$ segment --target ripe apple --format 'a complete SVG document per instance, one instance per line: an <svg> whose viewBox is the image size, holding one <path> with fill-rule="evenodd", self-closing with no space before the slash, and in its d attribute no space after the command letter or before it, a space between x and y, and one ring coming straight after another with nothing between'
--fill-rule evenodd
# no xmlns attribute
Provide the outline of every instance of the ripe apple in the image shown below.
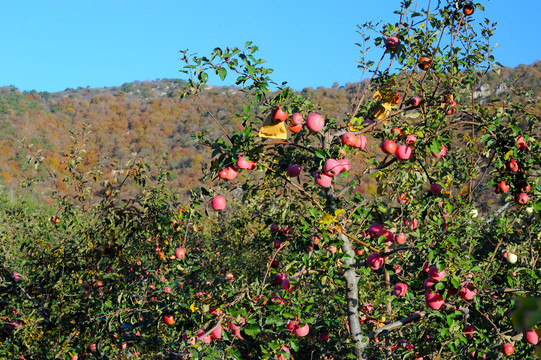
<svg viewBox="0 0 541 360"><path fill-rule="evenodd" d="M496 185L496 193L507 193L510 187L506 182L507 181L502 181Z"/></svg>
<svg viewBox="0 0 541 360"><path fill-rule="evenodd" d="M393 99L392 100L392 104L394 105L398 105L401 101L401 97L399 93L397 91Z"/></svg>
<svg viewBox="0 0 541 360"><path fill-rule="evenodd" d="M413 145L414 145L417 140L417 139L416 135L411 134L406 136L406 145L412 146Z"/></svg>
<svg viewBox="0 0 541 360"><path fill-rule="evenodd" d="M512 264L515 264L517 262L518 258L518 256L516 254L512 253L508 253L507 256L507 261Z"/></svg>
<svg viewBox="0 0 541 360"><path fill-rule="evenodd" d="M418 65L419 69L423 70L427 70L430 68L432 61L430 58L426 57L420 57Z"/></svg>
<svg viewBox="0 0 541 360"><path fill-rule="evenodd" d="M356 137L356 141L354 145L354 147L359 149L362 150L366 147L367 141L366 137L362 135L357 135Z"/></svg>
<svg viewBox="0 0 541 360"><path fill-rule="evenodd" d="M286 278L287 280L287 275L283 273L277 273L274 277L274 281L277 285L281 285Z"/></svg>
<svg viewBox="0 0 541 360"><path fill-rule="evenodd" d="M425 294L425 302L428 307L435 310L439 310L443 307L445 302L444 301L442 295L438 293L434 293L430 291Z"/></svg>
<svg viewBox="0 0 541 360"><path fill-rule="evenodd" d="M393 127L391 130L391 134L392 133L397 136L399 137L403 136L403 135L402 131L398 128L397 127Z"/></svg>
<svg viewBox="0 0 541 360"><path fill-rule="evenodd" d="M225 209L226 205L226 201L224 197L220 196L216 196L211 199L211 205L213 209L214 210L219 211Z"/></svg>
<svg viewBox="0 0 541 360"><path fill-rule="evenodd" d="M507 356L508 356L514 353L514 346L511 344L508 343L503 346L503 353Z"/></svg>
<svg viewBox="0 0 541 360"><path fill-rule="evenodd" d="M409 146L405 145L399 145L396 150L395 155L398 160L405 161L410 159L412 154L412 150Z"/></svg>
<svg viewBox="0 0 541 360"><path fill-rule="evenodd" d="M279 105L274 109L273 114L273 119L276 120L280 121L282 122L286 120L288 116L288 112L287 111L283 111L280 105Z"/></svg>
<svg viewBox="0 0 541 360"><path fill-rule="evenodd" d="M399 245L405 244L406 240L406 235L404 233L400 233L395 236L395 240L397 244L401 244Z"/></svg>
<svg viewBox="0 0 541 360"><path fill-rule="evenodd" d="M405 296L406 293L408 288L407 284L401 283L396 283L393 290L394 295L399 296Z"/></svg>
<svg viewBox="0 0 541 360"><path fill-rule="evenodd" d="M463 8L463 13L465 16L469 16L473 14L475 9L475 6L472 4L465 4Z"/></svg>
<svg viewBox="0 0 541 360"><path fill-rule="evenodd" d="M531 189L530 185L526 182L522 182L519 184L520 190L520 191L525 193L530 191Z"/></svg>
<svg viewBox="0 0 541 360"><path fill-rule="evenodd" d="M396 152L397 146L395 142L391 140L384 140L381 145L381 150L385 153L389 154L393 154Z"/></svg>
<svg viewBox="0 0 541 360"><path fill-rule="evenodd" d="M289 320L286 325L286 328L291 332L289 333L293 333L299 322L295 320Z"/></svg>
<svg viewBox="0 0 541 360"><path fill-rule="evenodd" d="M233 281L234 281L234 275L231 273L226 273L225 276L225 280L230 282Z"/></svg>
<svg viewBox="0 0 541 360"><path fill-rule="evenodd" d="M368 229L368 232L371 238L376 239L380 237L384 232L384 226L378 223L374 223L370 225Z"/></svg>
<svg viewBox="0 0 541 360"><path fill-rule="evenodd" d="M290 165L287 169L287 176L290 177L297 177L299 176L301 172L301 168L299 165L295 164L294 165Z"/></svg>
<svg viewBox="0 0 541 360"><path fill-rule="evenodd" d="M534 346L538 344L539 340L539 337L535 329L531 329L526 332L525 331L524 337L527 343L528 342L530 344L534 345Z"/></svg>
<svg viewBox="0 0 541 360"><path fill-rule="evenodd" d="M229 323L231 330L236 331L240 331L241 327L245 324L245 319L242 317L238 318L235 318L231 319L230 324Z"/></svg>
<svg viewBox="0 0 541 360"><path fill-rule="evenodd" d="M429 190L432 195L440 195L442 191L442 186L441 186L438 184L431 184L430 189L431 190Z"/></svg>
<svg viewBox="0 0 541 360"><path fill-rule="evenodd" d="M175 322L175 317L171 315L164 315L163 318L164 322L168 325L173 325Z"/></svg>
<svg viewBox="0 0 541 360"><path fill-rule="evenodd" d="M236 166L239 169L247 169L250 167L250 163L245 157L241 156L237 159Z"/></svg>
<svg viewBox="0 0 541 360"><path fill-rule="evenodd" d="M455 110L457 109L453 107L453 108L448 109L446 113L447 115L451 115L455 114L457 110Z"/></svg>
<svg viewBox="0 0 541 360"><path fill-rule="evenodd" d="M297 112L297 113L292 114L291 121L293 124L298 125L302 125L302 124L304 120L301 114Z"/></svg>
<svg viewBox="0 0 541 360"><path fill-rule="evenodd" d="M315 113L311 113L308 117L306 121L306 125L309 130L313 132L318 132L322 130L325 124L325 121L323 117L319 114Z"/></svg>
<svg viewBox="0 0 541 360"><path fill-rule="evenodd" d="M397 201L400 203L407 204L409 202L406 197L406 194L404 193L400 193L402 194L397 195Z"/></svg>
<svg viewBox="0 0 541 360"><path fill-rule="evenodd" d="M281 285L283 290L289 291L293 290L294 286L291 283L290 279L289 278L285 278L287 279L284 279Z"/></svg>
<svg viewBox="0 0 541 360"><path fill-rule="evenodd" d="M324 166L324 173L330 176L335 176L342 172L342 164L337 160L332 158L325 161Z"/></svg>
<svg viewBox="0 0 541 360"><path fill-rule="evenodd" d="M231 166L227 166L220 170L219 174L218 174L220 178L227 180L231 180L235 178L237 176L237 172L235 168Z"/></svg>
<svg viewBox="0 0 541 360"><path fill-rule="evenodd" d="M477 294L477 290L476 290L473 285L470 281L466 281L468 282L463 283L461 289L458 294L462 299L467 300L472 300L475 295Z"/></svg>
<svg viewBox="0 0 541 360"><path fill-rule="evenodd" d="M271 267L274 268L278 268L279 266L279 262L276 260L275 260L271 262Z"/></svg>
<svg viewBox="0 0 541 360"><path fill-rule="evenodd" d="M296 133L300 132L302 129L302 124L292 124L294 123L290 124L288 128L291 132Z"/></svg>
<svg viewBox="0 0 541 360"><path fill-rule="evenodd" d="M56 224L60 222L60 218L58 216L55 216L51 217L51 222L55 223Z"/></svg>
<svg viewBox="0 0 541 360"><path fill-rule="evenodd" d="M444 144L443 146L442 144L442 148L441 151L437 154L436 154L432 152L432 154L435 158L439 158L443 157L446 153L447 149Z"/></svg>
<svg viewBox="0 0 541 360"><path fill-rule="evenodd" d="M515 196L515 200L516 204L523 205L524 205L528 202L529 198L527 194L523 192L521 192Z"/></svg>
<svg viewBox="0 0 541 360"><path fill-rule="evenodd" d="M196 332L196 334L199 340L200 340L204 343L210 344L212 340L211 335L202 336L206 333L205 331L201 329Z"/></svg>
<svg viewBox="0 0 541 360"><path fill-rule="evenodd" d="M377 253L372 253L367 257L366 262L367 265L370 269L375 270L379 269L383 264L384 260L382 256Z"/></svg>
<svg viewBox="0 0 541 360"><path fill-rule="evenodd" d="M175 250L175 257L178 259L183 259L185 257L186 253L186 248L182 247L177 247Z"/></svg>
<svg viewBox="0 0 541 360"><path fill-rule="evenodd" d="M517 160L511 160L508 164L508 169L512 172L517 172L519 170L519 166Z"/></svg>
<svg viewBox="0 0 541 360"><path fill-rule="evenodd" d="M395 36L391 36L386 39L385 44L387 51L392 52L393 52L399 47L400 43L399 39Z"/></svg>
<svg viewBox="0 0 541 360"><path fill-rule="evenodd" d="M302 337L306 336L309 332L309 326L310 325L306 324L305 325L301 327L295 326L294 332L296 336L301 337Z"/></svg>
<svg viewBox="0 0 541 360"><path fill-rule="evenodd" d="M414 107L416 107L420 105L421 100L418 96L414 96L409 100L409 104Z"/></svg>
<svg viewBox="0 0 541 360"><path fill-rule="evenodd" d="M221 324L218 324L215 328L211 333L212 338L217 339L221 339L222 335L222 328Z"/></svg>
<svg viewBox="0 0 541 360"><path fill-rule="evenodd" d="M467 325L469 326L465 326L463 330L463 333L466 337L473 338L474 334L473 335L473 331L475 331L475 327L471 325Z"/></svg>
<svg viewBox="0 0 541 360"><path fill-rule="evenodd" d="M282 346L281 348L282 352L283 353L279 355L277 359L280 360L286 360L286 357L283 356L284 353L290 354L290 350L286 346ZM289 358L291 358L290 356Z"/></svg>
<svg viewBox="0 0 541 360"><path fill-rule="evenodd" d="M520 150L527 151L529 150L529 148L524 138L524 136L520 135L518 135L517 138L517 146Z"/></svg>
<svg viewBox="0 0 541 360"><path fill-rule="evenodd" d="M437 282L441 281L446 275L446 273L445 269L438 271L438 269L436 265L431 265L428 271L428 276L430 280Z"/></svg>
<svg viewBox="0 0 541 360"><path fill-rule="evenodd" d="M348 133L343 134L341 138L342 144L352 146L354 146L357 140L356 136L352 133L350 132L346 132Z"/></svg>
<svg viewBox="0 0 541 360"><path fill-rule="evenodd" d="M332 177L324 173L315 172L314 175L314 179L316 183L322 187L327 188L331 186L332 182Z"/></svg>
<svg viewBox="0 0 541 360"><path fill-rule="evenodd" d="M342 168L340 172L346 172L350 170L351 166L350 161L347 159L342 159L338 161Z"/></svg>

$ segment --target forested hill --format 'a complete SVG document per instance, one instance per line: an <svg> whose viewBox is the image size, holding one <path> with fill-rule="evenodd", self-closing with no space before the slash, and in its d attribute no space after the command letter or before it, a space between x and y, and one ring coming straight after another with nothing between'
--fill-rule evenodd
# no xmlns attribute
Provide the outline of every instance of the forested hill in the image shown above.
<svg viewBox="0 0 541 360"><path fill-rule="evenodd" d="M129 83L110 88L85 88L69 89L56 93L20 91L13 86L0 88L0 184L5 186L8 191L15 193L32 172L33 166L27 162L31 153L22 145L21 140L34 144L32 151L43 150L46 165L52 171L62 173L67 166L61 162L73 140L69 130L90 130L85 142L84 166L90 169L98 164L102 165L102 169L111 171L130 160L142 159L148 162L160 164L170 171L169 183L172 187L187 190L200 182L202 162L207 161L211 155L192 140L192 135L201 131L208 131L216 137L221 134L203 105L195 99L179 100L179 94L186 84L183 80L160 80ZM476 95L486 99L495 98L514 85L532 91L539 96L541 92L541 60L529 66L523 65L513 69L504 68L499 75L492 73L487 76L485 84L478 89ZM204 101L225 128L232 131L239 129L245 96L237 87L208 87L202 95ZM345 113L351 111L351 102L357 90L357 83L349 83L344 86L337 84L331 88L306 88L301 92L321 105L324 115L342 119ZM44 171L38 176L47 177ZM80 140L81 136L76 134L75 139Z"/></svg>

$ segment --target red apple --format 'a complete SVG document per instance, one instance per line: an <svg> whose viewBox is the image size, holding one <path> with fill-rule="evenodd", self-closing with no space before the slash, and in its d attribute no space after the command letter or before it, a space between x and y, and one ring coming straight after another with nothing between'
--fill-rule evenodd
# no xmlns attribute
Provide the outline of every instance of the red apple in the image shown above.
<svg viewBox="0 0 541 360"><path fill-rule="evenodd" d="M294 286L291 283L290 279L289 278L285 278L287 279L284 279L281 285L283 290L289 291L293 290Z"/></svg>
<svg viewBox="0 0 541 360"><path fill-rule="evenodd" d="M289 333L293 333L299 322L295 320L289 320L286 325L286 328L291 332Z"/></svg>
<svg viewBox="0 0 541 360"><path fill-rule="evenodd" d="M400 43L399 39L395 36L390 36L390 37L386 39L385 44L387 51L392 52L396 50L399 47Z"/></svg>
<svg viewBox="0 0 541 360"><path fill-rule="evenodd" d="M292 114L291 121L293 124L298 125L302 125L303 121L304 121L302 116L299 112Z"/></svg>
<svg viewBox="0 0 541 360"><path fill-rule="evenodd" d="M395 240L397 244L401 244L399 245L405 244L406 240L406 235L404 233L400 233L395 236Z"/></svg>
<svg viewBox="0 0 541 360"><path fill-rule="evenodd" d="M337 160L332 158L327 160L326 161L324 165L324 173L330 176L335 176L342 172L342 164Z"/></svg>
<svg viewBox="0 0 541 360"><path fill-rule="evenodd" d="M300 132L302 129L302 124L290 124L288 128L291 132L296 133Z"/></svg>
<svg viewBox="0 0 541 360"><path fill-rule="evenodd" d="M475 9L475 6L472 4L466 4L463 8L463 13L465 16L469 16L473 14Z"/></svg>
<svg viewBox="0 0 541 360"><path fill-rule="evenodd" d="M332 182L332 177L324 173L315 172L314 175L314 179L316 183L322 187L327 188L331 186Z"/></svg>
<svg viewBox="0 0 541 360"><path fill-rule="evenodd" d="M508 343L504 345L502 350L505 355L508 356L514 353L514 346L511 344Z"/></svg>
<svg viewBox="0 0 541 360"><path fill-rule="evenodd" d="M508 169L512 172L517 172L519 170L519 166L517 160L511 160L508 164Z"/></svg>
<svg viewBox="0 0 541 360"><path fill-rule="evenodd" d="M469 326L465 326L463 330L463 333L466 337L473 338L474 334L473 335L473 331L475 331L475 327L471 325L467 325Z"/></svg>
<svg viewBox="0 0 541 360"><path fill-rule="evenodd" d="M237 176L237 172L235 168L231 166L227 166L220 170L219 174L218 174L220 178L227 180L231 180L235 178Z"/></svg>
<svg viewBox="0 0 541 360"><path fill-rule="evenodd" d="M423 70L427 70L430 68L432 61L430 58L426 57L420 57L418 65L419 69Z"/></svg>
<svg viewBox="0 0 541 360"><path fill-rule="evenodd" d="M164 315L163 318L164 322L168 325L173 325L175 322L175 317L171 315Z"/></svg>
<svg viewBox="0 0 541 360"><path fill-rule="evenodd" d="M211 333L212 338L217 339L221 339L222 335L222 328L221 324L218 324Z"/></svg>
<svg viewBox="0 0 541 360"><path fill-rule="evenodd" d="M393 290L394 295L404 297L407 291L408 287L406 284L402 283L396 283Z"/></svg>
<svg viewBox="0 0 541 360"><path fill-rule="evenodd" d="M295 335L299 337L303 337L307 335L309 332L309 325L307 324L303 325L305 326L300 327L296 326L294 330Z"/></svg>
<svg viewBox="0 0 541 360"><path fill-rule="evenodd" d="M182 247L177 247L175 250L175 257L178 259L183 259L185 257L186 253L186 248Z"/></svg>
<svg viewBox="0 0 541 360"><path fill-rule="evenodd" d="M507 193L510 187L506 182L507 181L502 181L496 185L496 193Z"/></svg>
<svg viewBox="0 0 541 360"><path fill-rule="evenodd" d="M226 205L226 201L224 197L220 196L216 196L211 199L211 205L213 209L214 210L219 211L225 209Z"/></svg>
<svg viewBox="0 0 541 360"><path fill-rule="evenodd" d="M407 204L409 202L406 197L406 194L404 193L400 193L402 194L397 195L397 201L400 203Z"/></svg>
<svg viewBox="0 0 541 360"><path fill-rule="evenodd" d="M430 291L425 294L425 302L428 307L435 310L439 310L443 307L445 302L444 301L442 295L437 293L434 293Z"/></svg>
<svg viewBox="0 0 541 360"><path fill-rule="evenodd" d="M274 268L278 268L279 266L279 262L276 260L275 260L271 262L271 267Z"/></svg>
<svg viewBox="0 0 541 360"><path fill-rule="evenodd" d="M444 144L443 146L442 144L442 148L441 151L437 154L436 154L432 152L432 155L437 158L441 158L442 157L446 154L447 149Z"/></svg>
<svg viewBox="0 0 541 360"><path fill-rule="evenodd" d="M414 145L417 140L417 139L416 135L411 134L406 136L406 145L412 146L413 145Z"/></svg>
<svg viewBox="0 0 541 360"><path fill-rule="evenodd" d="M393 105L398 105L401 101L401 97L399 93L397 91L396 93L391 102L392 102Z"/></svg>
<svg viewBox="0 0 541 360"><path fill-rule="evenodd" d="M520 193L515 196L515 200L516 204L523 205L527 203L529 199L528 195L526 193L522 192L523 193Z"/></svg>
<svg viewBox="0 0 541 360"><path fill-rule="evenodd" d="M340 172L346 172L350 170L351 166L351 165L348 159L342 159L338 161L342 168Z"/></svg>
<svg viewBox="0 0 541 360"><path fill-rule="evenodd" d="M531 189L530 185L526 182L522 182L519 184L520 190L520 191L525 193L530 191Z"/></svg>
<svg viewBox="0 0 541 360"><path fill-rule="evenodd" d="M226 273L225 276L225 280L230 282L234 281L234 275L231 273Z"/></svg>
<svg viewBox="0 0 541 360"><path fill-rule="evenodd" d="M458 294L462 299L467 300L472 300L473 298L477 293L477 291L471 282L470 283L469 281L462 284L462 287Z"/></svg>
<svg viewBox="0 0 541 360"><path fill-rule="evenodd" d="M366 137L362 135L357 135L356 137L356 141L354 145L354 147L359 149L362 150L366 147L367 141Z"/></svg>
<svg viewBox="0 0 541 360"><path fill-rule="evenodd" d="M51 222L55 223L55 224L60 222L60 218L58 216L55 216L51 217Z"/></svg>
<svg viewBox="0 0 541 360"><path fill-rule="evenodd" d="M322 130L325 124L325 121L323 117L319 114L315 113L311 113L308 117L306 121L306 125L309 130L313 132L318 132Z"/></svg>
<svg viewBox="0 0 541 360"><path fill-rule="evenodd" d="M274 280L277 285L281 285L286 278L287 280L287 275L283 273L278 273L274 276Z"/></svg>
<svg viewBox="0 0 541 360"><path fill-rule="evenodd" d="M393 154L396 152L397 146L395 142L391 140L384 140L381 145L381 150L385 153L389 154Z"/></svg>
<svg viewBox="0 0 541 360"><path fill-rule="evenodd" d="M250 163L245 157L241 156L237 159L236 166L239 169L249 169L250 165Z"/></svg>
<svg viewBox="0 0 541 360"><path fill-rule="evenodd" d="M529 150L529 148L524 138L524 136L520 135L518 135L517 138L517 146L520 150L527 151Z"/></svg>
<svg viewBox="0 0 541 360"><path fill-rule="evenodd" d="M412 154L412 150L409 146L405 145L399 145L396 150L395 155L398 160L405 161L410 159Z"/></svg>
<svg viewBox="0 0 541 360"><path fill-rule="evenodd" d="M211 335L202 336L206 333L205 331L201 329L196 332L196 334L199 340L200 340L204 343L208 343L207 344L211 343L212 340Z"/></svg>
<svg viewBox="0 0 541 360"><path fill-rule="evenodd" d="M378 223L374 223L369 226L368 231L371 238L376 239L383 235L384 231L384 227L380 224Z"/></svg>
<svg viewBox="0 0 541 360"><path fill-rule="evenodd" d="M431 184L429 192L433 194L433 195L437 195L441 194L442 190L442 186L441 186L438 184Z"/></svg>
<svg viewBox="0 0 541 360"><path fill-rule="evenodd" d="M419 105L421 101L421 100L418 96L414 96L409 100L409 104L414 107L420 106Z"/></svg>
<svg viewBox="0 0 541 360"><path fill-rule="evenodd" d="M366 258L366 263L369 268L373 270L377 270L378 269L382 266L384 261L383 257L377 253L372 253Z"/></svg>
<svg viewBox="0 0 541 360"><path fill-rule="evenodd" d="M299 165L295 164L294 165L290 165L287 169L287 176L290 177L297 177L299 176L301 172L301 168Z"/></svg>
<svg viewBox="0 0 541 360"><path fill-rule="evenodd" d="M236 331L240 331L241 327L245 324L245 319L241 317L239 319L233 318L230 322L230 326L231 330Z"/></svg>
<svg viewBox="0 0 541 360"><path fill-rule="evenodd" d="M402 131L398 128L397 127L393 127L391 130L391 133L399 137L403 136L403 135Z"/></svg>
<svg viewBox="0 0 541 360"><path fill-rule="evenodd" d="M438 269L436 265L431 265L428 271L428 276L430 280L437 282L441 281L446 275L446 273L445 269L438 271Z"/></svg>
<svg viewBox="0 0 541 360"><path fill-rule="evenodd" d="M280 121L282 122L286 120L288 116L288 112L287 111L283 111L280 105L279 105L274 109L273 114L273 119L276 120Z"/></svg>
<svg viewBox="0 0 541 360"><path fill-rule="evenodd" d="M525 331L524 337L527 343L534 345L537 345L539 341L539 337L535 329L531 329L526 332Z"/></svg>
<svg viewBox="0 0 541 360"><path fill-rule="evenodd" d="M346 132L348 133L343 134L341 138L342 144L352 146L354 146L357 140L356 136L352 133L350 132Z"/></svg>

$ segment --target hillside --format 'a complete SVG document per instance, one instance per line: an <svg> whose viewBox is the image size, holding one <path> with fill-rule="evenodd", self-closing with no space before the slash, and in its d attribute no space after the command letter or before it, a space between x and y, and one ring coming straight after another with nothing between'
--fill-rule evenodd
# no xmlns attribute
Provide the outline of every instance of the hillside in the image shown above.
<svg viewBox="0 0 541 360"><path fill-rule="evenodd" d="M67 89L59 93L35 92L22 92L14 87L0 87L0 184L5 185L10 194L14 195L27 180L36 176L42 179L44 194L52 185L45 171L35 174L28 157L42 148L45 166L53 172L66 174L65 155L73 141L69 131L89 131L84 143L85 154L82 158L83 165L88 171L98 163L112 173L128 161L142 160L161 165L170 172L168 179L170 186L187 194L190 188L200 183L201 173L201 164L209 160L210 154L191 139L196 132L207 131L215 138L222 135L202 104L195 99L179 100L179 94L186 84L183 80L175 79L158 80L128 83L112 88L89 88ZM514 86L527 90L532 90L537 97L541 94L541 60L529 66L522 65L514 69L504 68L499 75L490 72L474 95L488 101L497 100ZM244 94L237 87L208 87L203 94L203 100L226 129L240 130ZM350 110L359 83L349 83L344 86L309 88L303 89L302 93L321 105L324 116L340 119ZM23 144L22 139L33 144L32 151L28 151ZM46 195L34 194L41 200L46 200ZM81 134L76 134L74 138L81 142Z"/></svg>

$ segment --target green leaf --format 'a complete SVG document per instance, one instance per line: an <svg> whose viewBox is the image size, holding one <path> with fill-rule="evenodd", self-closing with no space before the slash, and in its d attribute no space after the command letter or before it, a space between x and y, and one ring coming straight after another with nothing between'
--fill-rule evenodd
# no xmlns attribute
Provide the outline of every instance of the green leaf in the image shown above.
<svg viewBox="0 0 541 360"><path fill-rule="evenodd" d="M257 335L260 331L260 329L258 326L254 325L248 325L243 328L244 332L248 335L253 336Z"/></svg>
<svg viewBox="0 0 541 360"><path fill-rule="evenodd" d="M216 71L222 81L224 80L227 74L227 70L225 68L221 67L217 69L216 70Z"/></svg>

